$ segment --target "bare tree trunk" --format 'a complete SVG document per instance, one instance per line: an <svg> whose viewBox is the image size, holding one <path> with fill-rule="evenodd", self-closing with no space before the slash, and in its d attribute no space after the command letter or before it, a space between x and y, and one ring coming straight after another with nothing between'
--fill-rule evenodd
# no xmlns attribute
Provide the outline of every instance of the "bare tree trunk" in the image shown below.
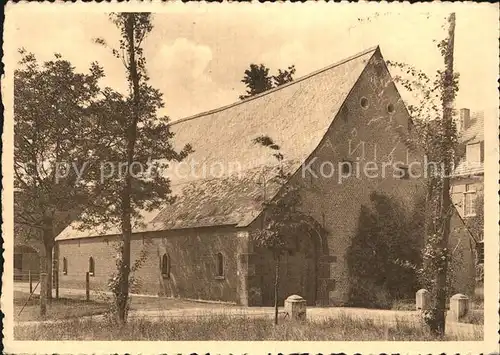
<svg viewBox="0 0 500 355"><path fill-rule="evenodd" d="M278 255L276 258L275 256L275 274L274 295L274 324L278 326L278 300L279 286L280 258Z"/></svg>
<svg viewBox="0 0 500 355"><path fill-rule="evenodd" d="M46 296L49 303L50 303L52 299L52 291L53 287L52 283L53 277L52 278L53 268L53 258L52 253L53 247L51 246L46 246L46 267L47 277Z"/></svg>
<svg viewBox="0 0 500 355"><path fill-rule="evenodd" d="M49 303L51 302L52 296L52 281L53 259L52 255L54 243L54 239L52 227L52 222L46 222L43 232L42 238L44 251L43 262L44 263L42 271L47 273L46 280L47 284L45 288L46 297Z"/></svg>
<svg viewBox="0 0 500 355"><path fill-rule="evenodd" d="M453 63L454 40L455 24L455 14L451 13L449 19L449 33L447 51L445 54L445 64L443 96L443 124L445 140L444 144L445 148L443 161L444 165L444 174L441 199L440 214L442 220L441 233L441 238L439 244L439 249L443 251L447 250L449 242L451 211L450 186L450 180L452 159L451 152L448 151L452 145L451 139L452 131L452 111L454 96L453 80L454 82ZM435 322L431 327L431 331L441 336L445 334L447 282L448 256L439 262L436 286L435 317ZM445 255L449 255L447 251Z"/></svg>
<svg viewBox="0 0 500 355"><path fill-rule="evenodd" d="M137 131L137 125L139 117L139 80L135 55L135 42L134 37L135 23L135 14L128 12L125 25L126 33L126 39L128 48L129 70L129 79L132 84L133 106L132 111L132 120L127 129L127 169L122 194L122 214L121 218L122 236L122 242L121 251L122 261L120 266L119 275L120 284L119 289L119 294L117 298L118 319L121 323L125 323L127 319L127 308L129 292L130 259L131 249L130 244L132 233L131 217L132 211L131 201L132 187L132 181L130 169L133 162Z"/></svg>
<svg viewBox="0 0 500 355"><path fill-rule="evenodd" d="M47 275L44 270L41 271L39 280L40 284L40 288L40 314L43 318L46 314L47 307L46 304L46 299L47 291L46 293L47 281Z"/></svg>

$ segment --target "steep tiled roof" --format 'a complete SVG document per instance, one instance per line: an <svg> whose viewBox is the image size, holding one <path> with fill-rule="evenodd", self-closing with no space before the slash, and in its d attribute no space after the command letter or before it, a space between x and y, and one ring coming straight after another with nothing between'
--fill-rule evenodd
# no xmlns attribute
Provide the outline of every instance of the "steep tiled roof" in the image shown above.
<svg viewBox="0 0 500 355"><path fill-rule="evenodd" d="M320 143L349 93L377 48L372 48L287 84L237 103L172 123L175 146L180 149L186 144L190 143L195 151L183 163L171 166L167 173L172 183L172 190L178 197L176 202L162 211L145 215L143 221L145 226L134 231L181 228L225 224L248 224L259 214L262 206L257 197L262 189L255 181L262 166L276 166L276 161L267 149L254 144L252 140L261 135L270 136L279 145L287 160L290 171L295 171ZM75 223L58 236L58 240L105 234L117 234L117 228L102 227L98 230L78 231ZM277 192L271 188L265 193L270 194ZM211 167L218 171L210 174Z"/></svg>
<svg viewBox="0 0 500 355"><path fill-rule="evenodd" d="M471 122L469 127L459 136L460 142L465 143L475 143L479 142L484 141L484 114L481 112L474 112L471 116Z"/></svg>

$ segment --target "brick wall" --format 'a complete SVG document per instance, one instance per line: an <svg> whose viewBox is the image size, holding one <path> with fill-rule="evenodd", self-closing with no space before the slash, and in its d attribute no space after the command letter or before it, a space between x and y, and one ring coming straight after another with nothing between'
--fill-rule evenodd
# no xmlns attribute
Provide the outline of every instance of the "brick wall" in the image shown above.
<svg viewBox="0 0 500 355"><path fill-rule="evenodd" d="M382 163L391 161L388 157L392 152L393 162L400 161L406 164L423 158L419 152L408 150L404 142L409 130L409 117L384 64L377 64L372 60L344 104L339 115L335 120L320 145L312 155L311 160L316 159L311 165L315 175L306 171L304 176L300 170L295 174L293 182L303 185L303 209L322 225L326 231L317 260L316 303L320 304L341 305L347 301L349 282L345 254L357 229L358 217L361 205L369 202L369 194L375 190L396 196L402 203L411 204L417 191L423 186L421 181L415 179L405 180L393 177L393 169L386 165L386 175L373 178L365 177L361 170L359 176L353 176L344 180L339 183L337 170L338 164L344 160L359 161L359 167L369 161L374 161L382 169ZM273 285L274 272L271 256L260 256L257 260L257 273L250 281L256 291L265 294L271 292L268 285ZM291 289L286 288L286 282L297 283L287 274L293 269L298 271L299 278L307 268L304 258L287 256L281 264L281 276L280 299L290 295ZM325 162L332 162L335 170L331 178L331 171ZM369 105L365 108L361 106L361 99L365 103L366 98ZM414 165L414 174L420 173L419 167ZM305 277L312 278L312 274L308 272ZM324 176L320 175L322 163Z"/></svg>
<svg viewBox="0 0 500 355"><path fill-rule="evenodd" d="M137 273L141 285L135 292L141 293L198 299L218 300L236 302L245 302L238 296L239 280L237 274L238 268L236 251L245 249L240 245L245 243L244 238L238 238L238 230L227 227L149 233L134 235L131 245L132 260L136 259L143 249L148 251L146 261ZM98 237L76 240L59 241L60 264L59 271L59 288L85 287L85 274L88 270L89 258L93 257L95 264L95 275L90 278L91 289L107 290L106 284L109 277L116 269L114 256L116 252L113 245L117 237ZM167 279L161 275L161 259L164 253L168 253L170 260L170 275ZM224 257L224 277L216 277L216 255L220 252ZM62 259L67 258L68 270L67 275L63 275L62 268Z"/></svg>
<svg viewBox="0 0 500 355"><path fill-rule="evenodd" d="M369 196L372 191L384 192L394 196L403 203L411 204L421 183L414 179L405 180L393 176L394 171L390 162L403 162L406 166L411 162L422 158L419 154L408 149L404 142L409 129L409 117L384 64L373 57L344 104L339 116L335 120L323 142L313 156L318 158L313 165L316 172L320 172L322 162L333 162L337 171L333 177L305 178L306 187L305 206L327 231L327 250L330 258L325 258L330 270L318 280L323 294L328 297L328 304L337 305L346 303L350 284L345 255L357 230L358 218L361 206L369 203ZM353 176L339 182L337 165L344 160L348 160L354 163ZM377 172L370 170L369 175L362 172L367 163L379 167ZM327 166L323 163L323 172L328 176ZM414 167L414 172L418 173L418 167ZM362 106L367 103L367 108Z"/></svg>

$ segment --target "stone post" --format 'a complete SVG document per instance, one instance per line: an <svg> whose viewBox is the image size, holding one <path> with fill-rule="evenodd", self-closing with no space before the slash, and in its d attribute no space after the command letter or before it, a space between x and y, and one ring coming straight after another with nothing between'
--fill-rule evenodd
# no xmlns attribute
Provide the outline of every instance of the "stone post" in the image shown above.
<svg viewBox="0 0 500 355"><path fill-rule="evenodd" d="M85 286L86 292L86 301L89 301L90 299L90 273L88 272L86 272Z"/></svg>
<svg viewBox="0 0 500 355"><path fill-rule="evenodd" d="M423 311L429 309L431 300L430 293L425 289L421 289L416 292L416 310L420 310Z"/></svg>
<svg viewBox="0 0 500 355"><path fill-rule="evenodd" d="M453 320L458 322L463 317L468 314L469 308L469 299L466 295L460 294L454 294L450 299L450 307L452 318Z"/></svg>
<svg viewBox="0 0 500 355"><path fill-rule="evenodd" d="M284 303L285 317L291 320L298 320L302 321L306 320L306 300L298 295L291 295L286 299Z"/></svg>
<svg viewBox="0 0 500 355"><path fill-rule="evenodd" d="M47 273L41 271L40 276L40 281L39 279L40 285L40 314L43 318L46 314L46 310L47 310L46 306L47 298Z"/></svg>

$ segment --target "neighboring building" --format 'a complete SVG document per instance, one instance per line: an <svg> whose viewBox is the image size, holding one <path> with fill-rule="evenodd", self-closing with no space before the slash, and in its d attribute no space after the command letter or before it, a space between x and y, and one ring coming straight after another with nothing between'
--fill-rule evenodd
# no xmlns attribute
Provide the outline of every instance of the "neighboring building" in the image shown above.
<svg viewBox="0 0 500 355"><path fill-rule="evenodd" d="M309 215L317 230L317 235L296 240L282 259L279 301L296 292L304 296L310 304L341 305L346 303L350 284L344 255L356 231L361 205L368 204L371 191L385 192L406 204L413 204L415 195L423 188L422 180L409 178L408 167L403 165L403 174L396 173L392 162L422 161L422 154L407 148L404 143L412 130L412 122L391 78L378 46L292 82L243 101L175 122L171 126L176 147L192 144L194 151L184 163L173 166L169 169L173 193L178 196L175 202L159 211L144 213L142 225L134 229L132 244L132 259L137 258L143 250L147 256L137 275L141 281L136 292L188 298L230 301L245 305L271 305L273 301L274 268L270 254L253 246L249 233L260 226L264 202L278 195L280 187L269 180L278 165L268 150L253 143L253 139L261 135L268 135L280 146L286 160L285 168L294 174L289 182L302 186L303 202L301 209ZM84 287L86 271L90 271L92 288L106 288L107 281L115 269L113 241L117 240L119 231L115 226L104 226L90 230L80 230L78 223L73 223L57 237L60 287ZM360 171L373 161L379 170L368 175ZM349 178L341 179L338 174L350 174ZM209 176L202 171L209 168Z"/></svg>
<svg viewBox="0 0 500 355"><path fill-rule="evenodd" d="M13 260L14 264L14 281L28 281L30 273L33 280L38 280L40 269L40 252L43 247L36 237L30 235L33 231L26 230L19 226L15 226L14 251L14 256Z"/></svg>
<svg viewBox="0 0 500 355"><path fill-rule="evenodd" d="M469 229L472 235L476 251L475 262L479 265L478 272L482 273L482 266L484 263L484 251L483 228L478 228L471 225L475 223L481 226L483 222L477 220L483 218L482 212L483 208L477 204L482 202L484 187L484 114L482 111L471 113L470 109L464 108L460 110L458 129L459 131L459 140L461 147L462 155L453 175L451 190L453 203L454 203L461 217L467 225L471 226ZM482 275L477 275L478 279L482 280Z"/></svg>

